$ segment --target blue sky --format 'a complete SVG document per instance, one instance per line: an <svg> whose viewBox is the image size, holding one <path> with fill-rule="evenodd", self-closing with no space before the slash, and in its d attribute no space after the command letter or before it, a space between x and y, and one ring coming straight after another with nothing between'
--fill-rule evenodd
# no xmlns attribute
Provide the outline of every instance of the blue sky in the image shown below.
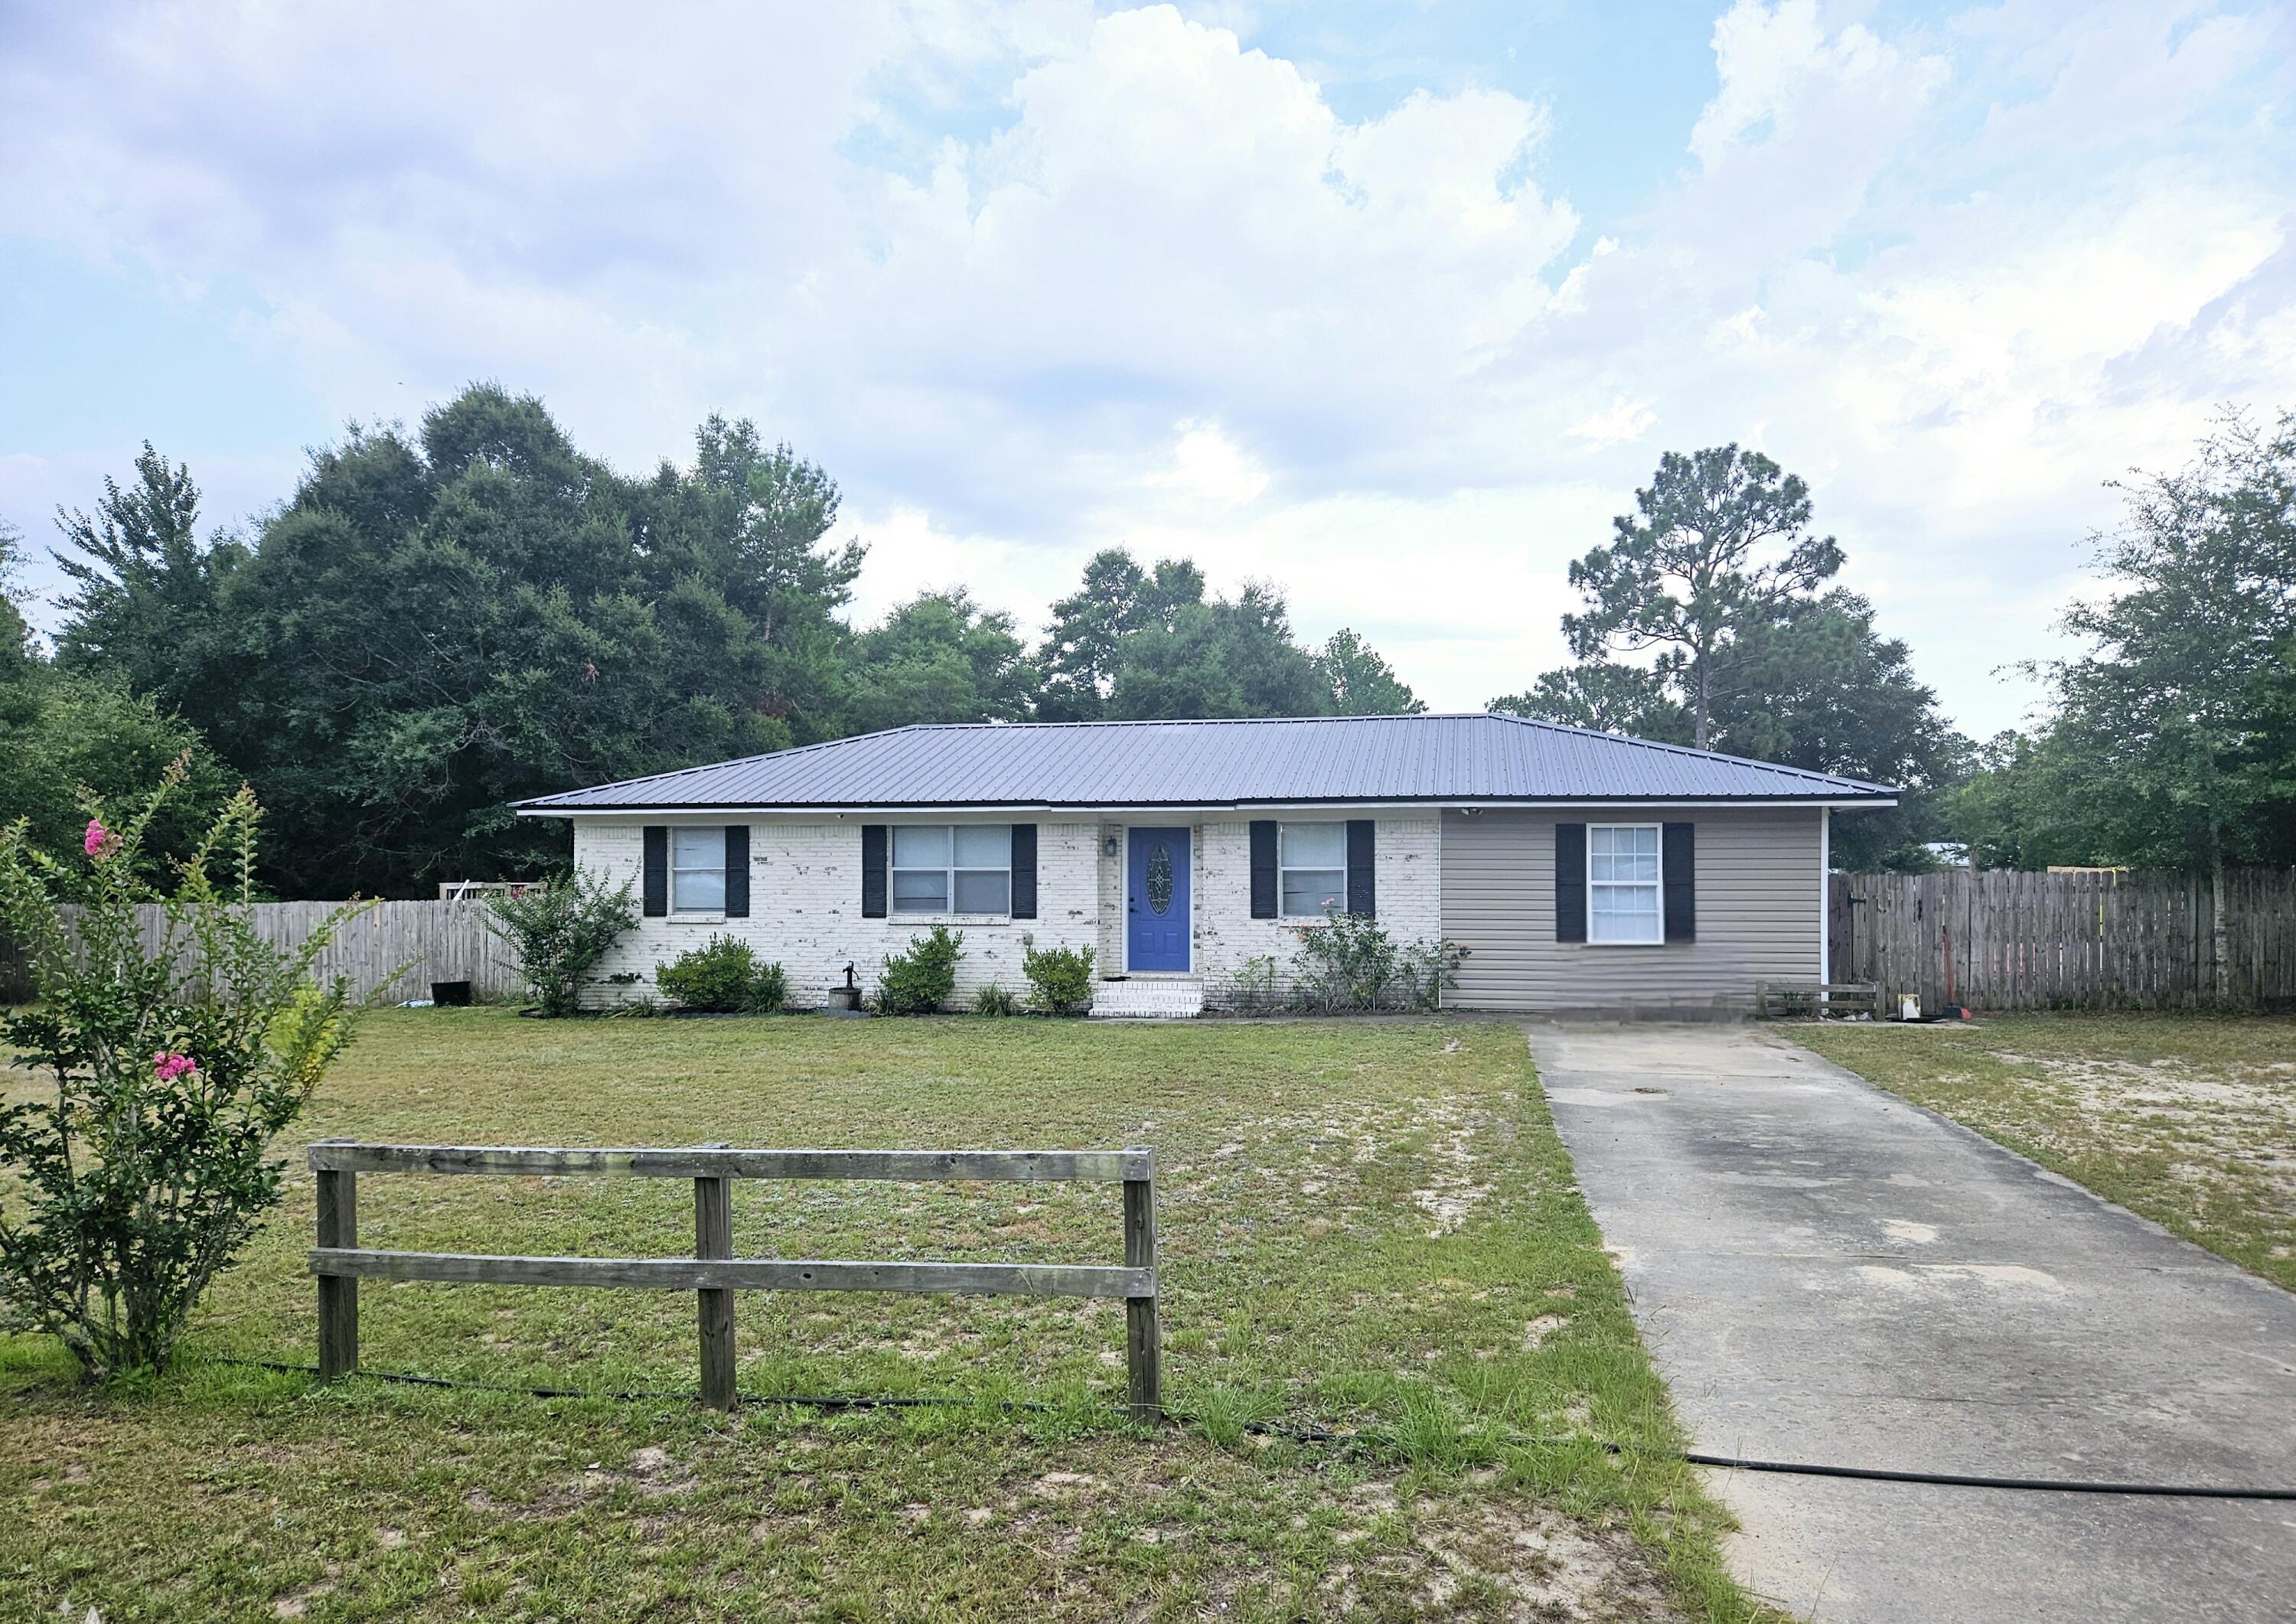
<svg viewBox="0 0 2296 1624"><path fill-rule="evenodd" d="M2054 615L2083 590L2083 537L2115 515L2107 478L2183 460L2218 409L2296 406L2296 64L2284 7L2232 4L1684 4L1004 5L521 5L345 10L110 5L0 12L0 512L42 548L58 503L85 506L147 439L193 467L215 524L243 524L290 492L305 452L355 420L410 419L474 377L540 393L584 446L631 470L685 455L706 412L747 414L832 471L870 553L858 614L955 582L1033 623L1097 545L1196 555L1223 586L1259 577L1287 587L1303 635L1361 629L1439 706L1469 709L1559 662L1567 562L1597 542L1665 450L1738 439L1808 477L1865 590L1962 726L1981 734L2017 721L2033 695L2008 663L2055 652Z"/></svg>

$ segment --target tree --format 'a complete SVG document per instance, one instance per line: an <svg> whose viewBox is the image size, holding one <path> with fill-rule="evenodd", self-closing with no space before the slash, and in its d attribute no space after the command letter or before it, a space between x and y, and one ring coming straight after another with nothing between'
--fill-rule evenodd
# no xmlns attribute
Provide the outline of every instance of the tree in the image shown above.
<svg viewBox="0 0 2296 1624"><path fill-rule="evenodd" d="M752 425L710 418L698 431L695 465L633 481L578 452L538 400L480 384L424 414L419 434L352 426L342 444L324 449L243 557L186 549L194 491L184 472L146 456L137 493L113 492L73 540L93 562L63 638L91 667L125 673L144 692L183 694L182 709L273 810L265 878L294 895L419 892L443 878L527 877L565 866L564 831L513 816L509 803L530 796L834 735L852 636L840 615L861 562L858 545L828 545L839 503L833 480L784 447L765 447ZM191 606L179 614L123 611L137 605Z"/></svg>
<svg viewBox="0 0 2296 1624"><path fill-rule="evenodd" d="M856 639L854 660L841 716L844 732L866 732L920 722L1023 721L1029 718L1038 679L1008 613L980 609L963 588L922 594Z"/></svg>
<svg viewBox="0 0 2296 1624"><path fill-rule="evenodd" d="M1153 621L1127 638L1119 648L1115 680L1105 708L1109 716L1124 719L1177 719L1193 718L1312 716L1328 711L1331 690L1309 655L1292 640L1285 603L1272 586L1249 583L1234 598L1184 603L1172 613L1168 624Z"/></svg>
<svg viewBox="0 0 2296 1624"><path fill-rule="evenodd" d="M1665 675L1650 669L1597 660L1550 671L1536 678L1529 691L1492 698L1486 709L1561 725L1665 742L1689 742L1690 731L1684 709L1669 695Z"/></svg>
<svg viewBox="0 0 2296 1624"><path fill-rule="evenodd" d="M1811 508L1805 483L1759 452L1742 452L1734 444L1691 454L1665 453L1652 485L1636 493L1636 513L1614 518L1615 539L1570 564L1569 579L1588 602L1586 611L1563 616L1562 626L1576 660L1594 661L1608 652L1660 651L1657 668L1685 691L1694 746L1709 748L1713 691L1743 628L1772 619L1789 598L1809 593L1841 569L1841 553L1833 537L1808 534Z"/></svg>
<svg viewBox="0 0 2296 1624"><path fill-rule="evenodd" d="M62 862L78 850L81 831L70 796L57 794L57 786L84 786L108 801L121 802L157 781L171 761L184 759L184 781L156 811L145 841L157 863L184 857L230 795L232 782L188 723L128 689L111 673L82 677L56 668L37 648L12 591L21 545L14 531L0 526L0 826L21 825L27 849Z"/></svg>
<svg viewBox="0 0 2296 1624"><path fill-rule="evenodd" d="M1915 678L1906 644L1879 636L1868 601L1838 587L1814 599L1788 599L1767 619L1744 626L1733 650L1726 688L1716 693L1711 724L1715 747L1736 755L1898 786L1899 805L1834 820L1831 855L1837 868L1917 870L1935 866L1925 845L1944 833L1938 797L1967 772L1970 746L1939 713L1934 691Z"/></svg>
<svg viewBox="0 0 2296 1624"><path fill-rule="evenodd" d="M2090 643L2087 653L2046 668L2056 708L2049 747L2100 848L2120 862L2175 865L2210 874L2218 898L2216 956L2221 996L2226 968L2222 884L2227 864L2295 857L2296 755L2290 752L2291 649L2296 649L2296 414L2284 414L2267 430L2228 414L2188 468L2120 485L2128 506L2120 529L2092 538L2096 560L2115 590L2070 608L2062 627Z"/></svg>
<svg viewBox="0 0 2296 1624"><path fill-rule="evenodd" d="M1045 676L1037 716L1047 721L1089 721L1105 717L1124 644L1128 639L1151 627L1170 631L1181 609L1204 603L1205 578L1191 561L1160 560L1151 575L1123 548L1110 548L1098 553L1086 563L1078 592L1052 604L1052 622L1036 661Z"/></svg>
<svg viewBox="0 0 2296 1624"><path fill-rule="evenodd" d="M53 556L75 588L62 603L67 619L57 645L57 664L80 676L102 672L171 710L197 706L209 697L209 654L217 600L224 585L246 561L246 548L220 535L202 547L196 537L200 494L185 463L168 464L146 440L135 462L135 480L125 489L108 476L94 513L58 509L57 522L70 550Z"/></svg>
<svg viewBox="0 0 2296 1624"><path fill-rule="evenodd" d="M1343 627L1332 635L1313 658L1317 673L1330 691L1329 709L1334 715L1351 716L1421 714L1428 709L1399 678L1390 665L1354 630Z"/></svg>

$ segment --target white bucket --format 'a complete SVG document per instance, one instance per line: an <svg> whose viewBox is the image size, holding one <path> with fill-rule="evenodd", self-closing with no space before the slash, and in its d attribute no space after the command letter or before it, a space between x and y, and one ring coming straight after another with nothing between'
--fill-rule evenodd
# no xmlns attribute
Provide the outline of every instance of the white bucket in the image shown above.
<svg viewBox="0 0 2296 1624"><path fill-rule="evenodd" d="M1920 1010L1917 997L1908 994L1901 996L1901 1019L1907 1021L1915 1021L1920 1020Z"/></svg>

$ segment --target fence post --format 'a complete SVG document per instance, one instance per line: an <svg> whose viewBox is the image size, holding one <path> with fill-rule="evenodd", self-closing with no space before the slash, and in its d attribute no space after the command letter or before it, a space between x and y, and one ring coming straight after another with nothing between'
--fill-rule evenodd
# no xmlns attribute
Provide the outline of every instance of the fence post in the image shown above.
<svg viewBox="0 0 2296 1624"><path fill-rule="evenodd" d="M736 1356L733 1291L729 1289L706 1288L697 1291L701 1401L708 1407L730 1411L735 1407ZM720 1177L695 1178L695 1257L703 1259L729 1259L733 1257L731 1178ZM703 1148L727 1148L719 1144Z"/></svg>
<svg viewBox="0 0 2296 1624"><path fill-rule="evenodd" d="M1158 1298L1152 1294L1127 1299L1127 1357L1131 1415L1136 1421L1149 1422L1161 1418L1160 1353ZM1143 1149L1132 1152L1150 1158L1146 1177L1124 1180L1124 1226L1125 1263L1128 1267L1155 1269L1157 1259L1152 1152Z"/></svg>
<svg viewBox="0 0 2296 1624"><path fill-rule="evenodd" d="M356 1371L358 1364L358 1281L354 1277L324 1275L318 1279L319 1373L322 1382L337 1380ZM318 1247L348 1249L357 1247L357 1175L351 1172L328 1169L316 1172L316 1243Z"/></svg>

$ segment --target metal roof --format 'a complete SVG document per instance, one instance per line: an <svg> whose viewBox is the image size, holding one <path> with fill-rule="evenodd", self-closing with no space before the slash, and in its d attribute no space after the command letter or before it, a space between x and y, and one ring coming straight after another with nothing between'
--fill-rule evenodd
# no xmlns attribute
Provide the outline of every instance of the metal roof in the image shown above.
<svg viewBox="0 0 2296 1624"><path fill-rule="evenodd" d="M914 726L556 794L518 803L532 814L634 810L1092 807L1139 808L1388 802L1651 801L1848 802L1892 798L1890 786L1681 747L1493 714L1385 717Z"/></svg>

